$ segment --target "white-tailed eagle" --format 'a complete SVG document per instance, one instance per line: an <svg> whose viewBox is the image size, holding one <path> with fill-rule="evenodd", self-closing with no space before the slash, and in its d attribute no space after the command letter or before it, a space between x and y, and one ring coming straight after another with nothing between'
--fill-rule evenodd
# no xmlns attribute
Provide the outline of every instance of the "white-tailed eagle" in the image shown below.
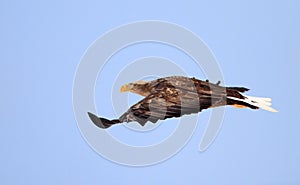
<svg viewBox="0 0 300 185"><path fill-rule="evenodd" d="M120 90L122 92L127 92L127 91L138 94L145 97L144 99L133 105L122 115L117 119L109 120L105 118L99 117L89 112L88 114L93 123L99 127L104 129L116 124L135 121L144 126L148 120L149 122L155 123L159 120L175 117L179 117L183 115L201 112L204 109L228 105L234 106L239 108L264 109L273 112L277 112L275 109L271 108L271 98L252 97L241 94L250 89L243 87L227 87L219 86L220 82L215 83L210 83L208 80L204 81L194 78L190 78L181 76L172 76L170 77L161 78L151 81L140 81L123 85Z"/></svg>

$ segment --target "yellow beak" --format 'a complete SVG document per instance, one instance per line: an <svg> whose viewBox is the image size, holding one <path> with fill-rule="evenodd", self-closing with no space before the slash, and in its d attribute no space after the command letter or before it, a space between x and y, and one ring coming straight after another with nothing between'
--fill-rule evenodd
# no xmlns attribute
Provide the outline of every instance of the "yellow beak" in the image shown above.
<svg viewBox="0 0 300 185"><path fill-rule="evenodd" d="M122 86L120 90L121 93L124 92L130 91L131 89L131 85L127 84L126 84Z"/></svg>

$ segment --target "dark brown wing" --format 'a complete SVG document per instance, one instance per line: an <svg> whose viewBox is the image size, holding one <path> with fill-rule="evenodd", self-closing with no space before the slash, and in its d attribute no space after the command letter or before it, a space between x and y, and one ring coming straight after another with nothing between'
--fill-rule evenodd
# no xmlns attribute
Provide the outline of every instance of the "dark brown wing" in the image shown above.
<svg viewBox="0 0 300 185"><path fill-rule="evenodd" d="M200 112L201 110L206 109L210 107L220 106L226 104L226 90L224 87L220 88L210 88L206 85L195 83L191 80L183 77L183 80L170 78L173 80L162 80L153 87L154 91L137 103L129 108L118 120L109 120L104 118L98 117L90 113L89 112L89 116L95 125L101 128L107 128L114 124L125 122L129 122L136 121L141 125L145 125L147 121L155 123L159 120L163 120L168 118L177 117L188 114Z"/></svg>
<svg viewBox="0 0 300 185"><path fill-rule="evenodd" d="M194 84L193 87L183 86L180 88L176 87L175 89L172 85L168 84L155 92L149 95L139 102L134 105L125 113L119 118L120 122L127 122L136 121L142 125L144 125L148 121L155 123L159 120L163 120L169 118L175 117L179 117L183 115L200 112L202 110L221 103L222 106L226 100L226 92L220 91L213 94L211 90L201 90L201 94Z"/></svg>
<svg viewBox="0 0 300 185"><path fill-rule="evenodd" d="M169 77L156 80L148 84L151 91L149 95L131 107L117 120L110 120L96 116L90 113L89 114L90 119L92 120L94 124L101 128L107 128L112 125L124 122L129 122L136 121L143 126L149 121L155 123L159 120L163 120L168 118L177 117L188 114L197 113L204 109L226 105L233 105L235 104L247 106L251 108L257 108L236 100L227 99L227 96L243 99L245 98L240 93L248 90L247 88L239 87L223 87L218 84L213 84L207 81L202 81L194 78L180 77Z"/></svg>
<svg viewBox="0 0 300 185"><path fill-rule="evenodd" d="M242 97L236 89L241 90L248 90L245 88L230 88L228 91L226 87L219 86L220 81L216 84L208 82L210 81L205 81L199 80L195 78L191 78L180 76L171 76L173 77L168 77L155 80L150 83L151 88L153 92L163 91L165 87L166 88L175 88L180 94L178 95L184 99L192 97L192 99L199 98L202 105L201 108L209 108L203 104L208 104L214 107L219 106L226 105L226 96L230 95L231 96L240 98Z"/></svg>

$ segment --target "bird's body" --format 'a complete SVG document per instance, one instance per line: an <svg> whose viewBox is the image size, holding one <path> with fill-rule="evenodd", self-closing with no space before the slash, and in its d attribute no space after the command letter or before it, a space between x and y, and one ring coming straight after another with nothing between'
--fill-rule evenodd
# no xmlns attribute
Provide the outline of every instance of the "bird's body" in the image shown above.
<svg viewBox="0 0 300 185"><path fill-rule="evenodd" d="M146 97L132 106L122 115L118 119L110 120L104 118L100 118L89 112L89 116L96 125L101 128L107 128L114 124L125 122L130 122L135 121L144 126L148 120L149 122L155 123L159 120L175 117L179 117L183 115L201 112L204 109L227 105L235 106L241 108L247 107L254 109L262 108L273 112L277 111L270 107L271 103L270 104L271 99L267 98L259 98L246 96L241 93L250 90L243 87L224 87L219 85L219 82L215 84L210 82L181 76L173 76L169 77L161 78L149 82L141 81L127 84L121 87L121 92L129 91Z"/></svg>

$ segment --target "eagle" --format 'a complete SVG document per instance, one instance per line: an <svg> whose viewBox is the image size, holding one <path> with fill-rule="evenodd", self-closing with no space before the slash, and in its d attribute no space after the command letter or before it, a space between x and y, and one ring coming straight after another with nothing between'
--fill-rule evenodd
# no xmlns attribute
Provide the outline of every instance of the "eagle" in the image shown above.
<svg viewBox="0 0 300 185"><path fill-rule="evenodd" d="M129 92L138 94L144 97L144 98L132 106L122 115L117 119L110 120L88 112L88 116L94 124L100 128L105 129L116 124L132 122L137 122L143 126L148 122L156 123L159 120L164 120L166 119L200 112L205 109L229 105L239 108L262 109L273 112L278 112L271 107L271 98L266 98L247 96L242 94L250 89L243 87L224 87L220 85L220 80L216 83L212 83L207 80L203 81L192 77L192 78L181 76L171 76L169 77L160 78L150 81L139 81L123 85L120 90L120 92Z"/></svg>

